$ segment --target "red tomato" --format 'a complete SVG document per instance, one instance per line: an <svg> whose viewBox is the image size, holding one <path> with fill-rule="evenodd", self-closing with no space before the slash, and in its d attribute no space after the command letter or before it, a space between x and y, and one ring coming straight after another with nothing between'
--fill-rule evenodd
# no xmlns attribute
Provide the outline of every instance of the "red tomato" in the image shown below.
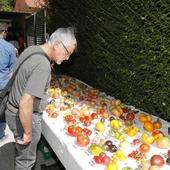
<svg viewBox="0 0 170 170"><path fill-rule="evenodd" d="M72 125L70 126L69 126L67 130L69 135L74 137L78 135L77 134L76 127Z"/></svg>
<svg viewBox="0 0 170 170"><path fill-rule="evenodd" d="M89 116L84 116L85 120L87 121L91 121L91 117Z"/></svg>
<svg viewBox="0 0 170 170"><path fill-rule="evenodd" d="M140 140L138 139L134 139L133 142L134 145L138 145L140 142Z"/></svg>
<svg viewBox="0 0 170 170"><path fill-rule="evenodd" d="M123 114L118 117L122 120L125 120L125 116Z"/></svg>
<svg viewBox="0 0 170 170"><path fill-rule="evenodd" d="M99 164L102 162L101 158L98 156L94 156L93 158L96 163Z"/></svg>
<svg viewBox="0 0 170 170"><path fill-rule="evenodd" d="M81 127L77 126L78 127L75 127L77 135L81 134L83 129Z"/></svg>
<svg viewBox="0 0 170 170"><path fill-rule="evenodd" d="M101 159L106 156L107 156L105 152L101 152L99 155L99 156Z"/></svg>
<svg viewBox="0 0 170 170"><path fill-rule="evenodd" d="M76 122L76 120L74 119L72 119L68 121L68 123L73 124L77 123Z"/></svg>
<svg viewBox="0 0 170 170"><path fill-rule="evenodd" d="M167 153L169 158L170 158L170 151L169 149Z"/></svg>
<svg viewBox="0 0 170 170"><path fill-rule="evenodd" d="M86 128L85 127L82 131L83 134L90 136L92 133L92 131Z"/></svg>
<svg viewBox="0 0 170 170"><path fill-rule="evenodd" d="M132 121L135 117L135 114L131 112L129 113L127 113L126 118L127 119L131 119Z"/></svg>
<svg viewBox="0 0 170 170"><path fill-rule="evenodd" d="M92 113L91 116L92 119L97 119L98 118L98 114L96 113Z"/></svg>
<svg viewBox="0 0 170 170"><path fill-rule="evenodd" d="M84 120L85 119L83 123L84 126L90 126L91 124L91 117L89 116L84 116Z"/></svg>
<svg viewBox="0 0 170 170"><path fill-rule="evenodd" d="M69 135L74 137L80 134L81 134L82 130L82 128L78 126L77 127L73 125L72 125L68 127L68 131L67 129Z"/></svg>
<svg viewBox="0 0 170 170"><path fill-rule="evenodd" d="M151 165L155 165L160 167L164 165L164 160L162 156L158 155L153 155L150 160Z"/></svg>
<svg viewBox="0 0 170 170"><path fill-rule="evenodd" d="M85 122L85 117L79 117L79 121L83 123Z"/></svg>
<svg viewBox="0 0 170 170"><path fill-rule="evenodd" d="M52 118L56 118L58 114L57 113L56 111L52 111L54 112L50 113L50 115Z"/></svg>
<svg viewBox="0 0 170 170"><path fill-rule="evenodd" d="M102 158L102 162L105 166L106 165L111 161L110 157L108 157L107 155Z"/></svg>
<svg viewBox="0 0 170 170"><path fill-rule="evenodd" d="M123 113L127 113L128 112L128 108L123 108L122 111L123 109Z"/></svg>
<svg viewBox="0 0 170 170"><path fill-rule="evenodd" d="M90 142L90 140L88 136L86 135L81 134L77 136L77 144L80 146L87 146Z"/></svg>
<svg viewBox="0 0 170 170"><path fill-rule="evenodd" d="M83 96L79 97L80 102L81 101L85 100L85 97L81 97Z"/></svg>

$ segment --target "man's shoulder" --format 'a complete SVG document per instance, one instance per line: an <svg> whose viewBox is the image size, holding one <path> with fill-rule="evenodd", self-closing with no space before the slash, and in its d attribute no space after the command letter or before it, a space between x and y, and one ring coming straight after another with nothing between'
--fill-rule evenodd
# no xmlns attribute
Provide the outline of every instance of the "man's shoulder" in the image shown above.
<svg viewBox="0 0 170 170"><path fill-rule="evenodd" d="M5 47L12 49L10 48L15 49L15 47L9 42L4 39L1 39L1 44L2 42L4 46L7 46Z"/></svg>
<svg viewBox="0 0 170 170"><path fill-rule="evenodd" d="M48 59L45 55L46 55L41 48L42 47L36 46L30 46L25 50L24 51L19 58L21 61L19 62L21 62L26 58L29 56L30 56L30 59L28 60L29 66L33 66L34 67L36 66L37 68L41 68L46 70L47 69L49 70L50 65L50 61Z"/></svg>

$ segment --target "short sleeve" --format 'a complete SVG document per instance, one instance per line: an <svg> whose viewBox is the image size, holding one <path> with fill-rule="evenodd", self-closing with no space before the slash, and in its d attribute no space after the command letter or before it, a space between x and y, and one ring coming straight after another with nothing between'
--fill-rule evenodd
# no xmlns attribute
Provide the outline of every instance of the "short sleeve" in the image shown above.
<svg viewBox="0 0 170 170"><path fill-rule="evenodd" d="M24 91L24 92L34 96L42 99L44 95L44 92L49 81L50 77L50 72L46 71L48 70L43 70L35 69L30 76L27 82L26 87Z"/></svg>

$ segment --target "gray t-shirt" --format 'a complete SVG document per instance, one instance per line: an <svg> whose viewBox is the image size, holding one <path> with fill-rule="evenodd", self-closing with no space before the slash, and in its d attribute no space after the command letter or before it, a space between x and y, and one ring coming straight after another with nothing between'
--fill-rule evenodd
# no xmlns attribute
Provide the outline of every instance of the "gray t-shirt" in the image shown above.
<svg viewBox="0 0 170 170"><path fill-rule="evenodd" d="M45 56L44 56L45 54L41 47L39 46L31 46L25 50L19 57L17 62L17 66L26 58L31 54L36 52L41 53L43 53L44 55L40 54L35 54L28 58L21 66L17 74L13 85L9 96L9 100L8 100L10 104L7 105L10 110L10 105L11 105L16 108L20 107L19 106L19 101L23 93L27 93L31 95L35 96L34 109L35 110L39 112L43 111L47 102L47 96L46 92L49 87L51 78L51 70L50 63L49 59Z"/></svg>

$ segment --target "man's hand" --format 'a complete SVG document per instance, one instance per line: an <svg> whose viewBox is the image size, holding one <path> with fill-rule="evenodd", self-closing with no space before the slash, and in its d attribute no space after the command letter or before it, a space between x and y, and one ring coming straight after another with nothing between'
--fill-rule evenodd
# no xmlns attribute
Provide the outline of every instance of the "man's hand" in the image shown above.
<svg viewBox="0 0 170 170"><path fill-rule="evenodd" d="M28 144L32 139L32 116L33 110L34 96L31 95L27 93L25 93L21 96L19 104L19 117L24 131L22 139L17 141L18 144Z"/></svg>
<svg viewBox="0 0 170 170"><path fill-rule="evenodd" d="M28 144L32 139L32 133L28 134L25 134L24 132L22 139L20 140L15 141L19 144L24 145Z"/></svg>

